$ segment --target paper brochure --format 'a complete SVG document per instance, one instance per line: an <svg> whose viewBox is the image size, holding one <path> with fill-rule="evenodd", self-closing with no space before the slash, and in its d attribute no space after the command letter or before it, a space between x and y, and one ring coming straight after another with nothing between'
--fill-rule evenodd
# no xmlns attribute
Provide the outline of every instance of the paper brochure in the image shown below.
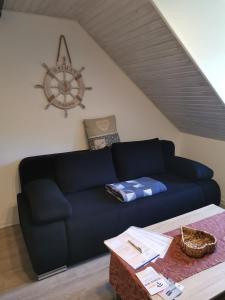
<svg viewBox="0 0 225 300"><path fill-rule="evenodd" d="M172 238L167 236L135 227L130 227L124 232L116 237L109 239L104 242L109 249L113 251L131 266L135 269L137 269L149 262L154 260L159 257L163 258L169 247L172 241Z"/></svg>

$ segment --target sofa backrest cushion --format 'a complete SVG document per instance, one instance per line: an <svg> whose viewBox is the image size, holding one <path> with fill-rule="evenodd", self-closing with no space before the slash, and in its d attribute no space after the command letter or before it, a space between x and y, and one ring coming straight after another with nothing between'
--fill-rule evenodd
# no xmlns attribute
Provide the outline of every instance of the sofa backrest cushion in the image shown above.
<svg viewBox="0 0 225 300"><path fill-rule="evenodd" d="M116 175L113 163L110 149L106 148L106 149L91 151L88 150L69 153L63 157L58 158L55 163L56 171L56 179L61 189L65 193L71 193L103 185L109 183L118 182Z"/></svg>
<svg viewBox="0 0 225 300"><path fill-rule="evenodd" d="M161 144L158 139L154 139L150 140L138 141L130 142L126 142L116 143L112 145L112 150L115 167L119 180L124 180L135 179L139 177L148 176L154 174L161 173L165 171Z"/></svg>

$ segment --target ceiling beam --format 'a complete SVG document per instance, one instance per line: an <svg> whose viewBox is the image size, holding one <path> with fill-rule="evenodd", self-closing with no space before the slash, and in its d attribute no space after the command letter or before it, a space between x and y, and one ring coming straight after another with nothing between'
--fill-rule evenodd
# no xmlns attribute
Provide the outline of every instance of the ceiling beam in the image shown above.
<svg viewBox="0 0 225 300"><path fill-rule="evenodd" d="M0 0L0 18L2 14L2 12L4 2L4 0Z"/></svg>

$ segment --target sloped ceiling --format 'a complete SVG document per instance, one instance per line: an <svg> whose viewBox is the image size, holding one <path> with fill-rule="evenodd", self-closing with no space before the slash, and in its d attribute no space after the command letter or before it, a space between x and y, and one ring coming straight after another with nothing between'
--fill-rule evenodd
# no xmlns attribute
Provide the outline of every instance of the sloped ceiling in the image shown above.
<svg viewBox="0 0 225 300"><path fill-rule="evenodd" d="M73 19L78 21L83 27L112 58L118 65L155 104L168 118L175 126L183 132L210 138L225 140L225 108L224 104L188 54L187 54L149 0L43 0L5 0L5 9Z"/></svg>

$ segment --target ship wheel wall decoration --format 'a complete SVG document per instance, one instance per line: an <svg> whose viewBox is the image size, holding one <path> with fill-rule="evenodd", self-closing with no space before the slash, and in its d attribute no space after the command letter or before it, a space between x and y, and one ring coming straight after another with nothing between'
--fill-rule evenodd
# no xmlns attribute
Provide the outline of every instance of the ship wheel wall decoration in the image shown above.
<svg viewBox="0 0 225 300"><path fill-rule="evenodd" d="M83 81L82 74L85 68L83 67L78 71L72 67L72 63L69 51L66 40L64 35L61 35L59 39L58 54L57 52L56 66L50 68L47 64L43 63L42 65L46 72L44 77L43 84L39 84L35 85L35 88L42 88L47 99L48 103L44 109L48 109L52 105L60 109L64 110L64 116L67 117L68 115L68 110L73 108L79 105L83 110L85 107L82 103L83 97L86 90L91 90L91 87L86 87ZM66 55L62 56L61 55L62 42L64 42L65 49L66 51Z"/></svg>

